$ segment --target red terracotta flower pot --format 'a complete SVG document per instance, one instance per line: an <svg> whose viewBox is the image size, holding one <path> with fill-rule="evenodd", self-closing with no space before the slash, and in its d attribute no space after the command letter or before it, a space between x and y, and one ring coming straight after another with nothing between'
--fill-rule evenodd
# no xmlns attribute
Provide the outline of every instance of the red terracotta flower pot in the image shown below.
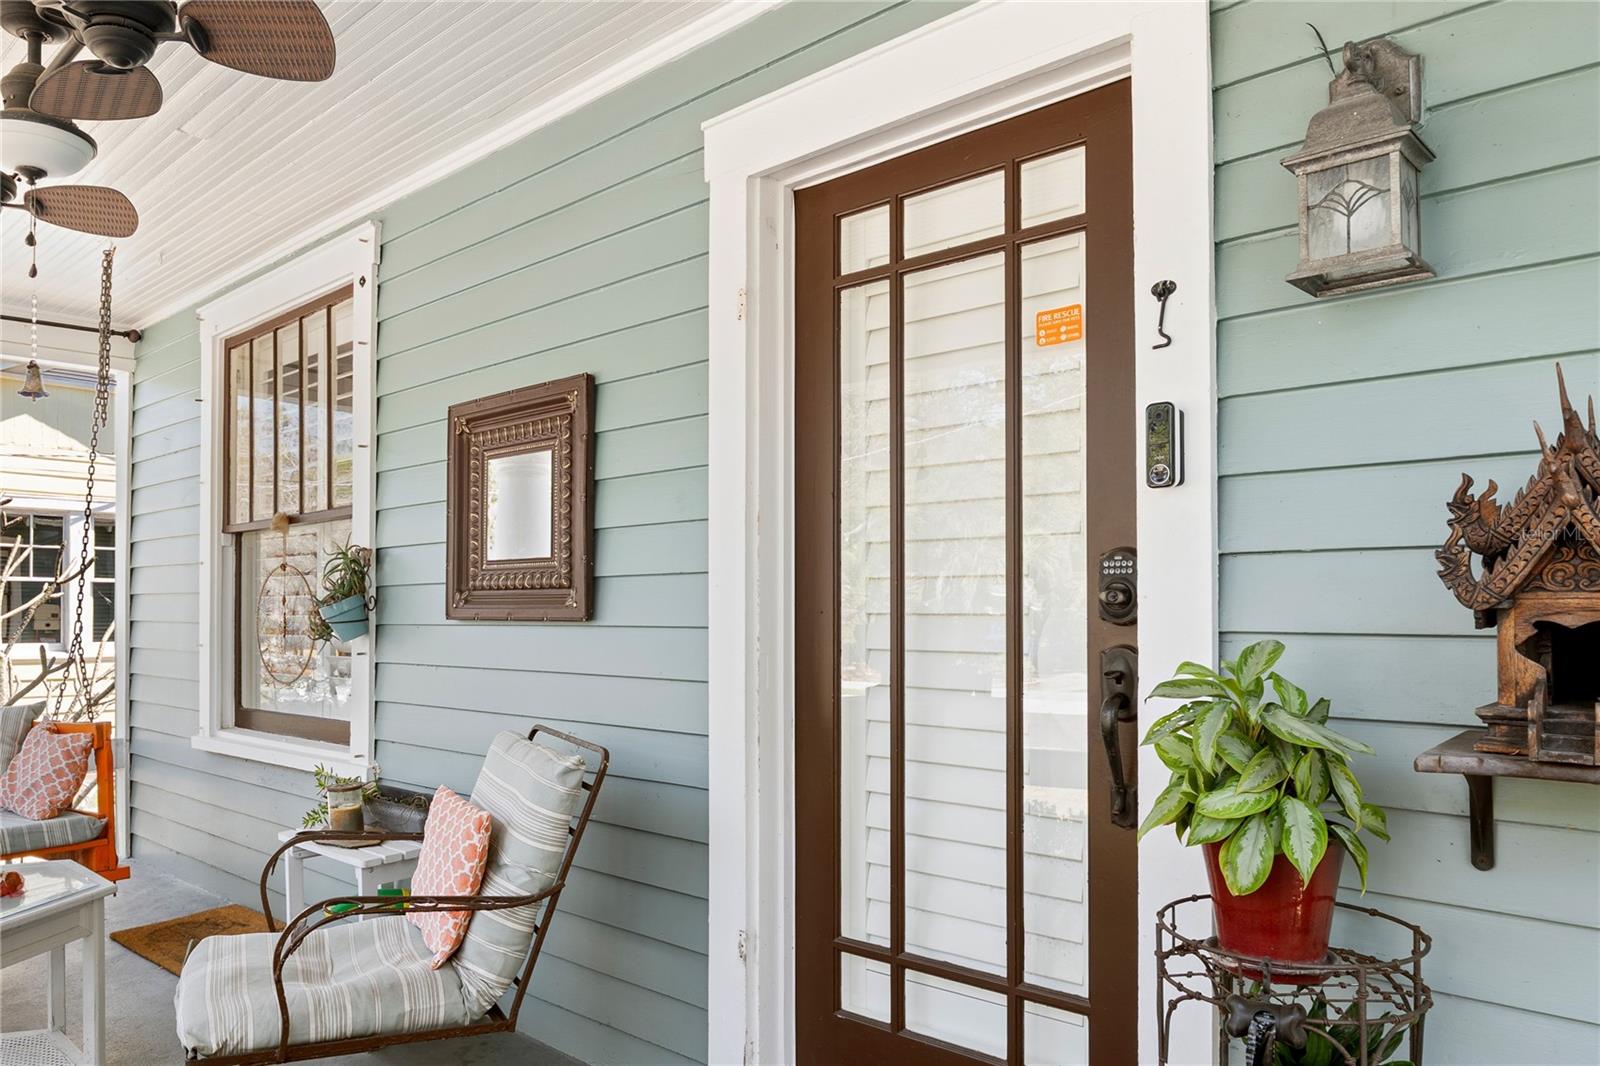
<svg viewBox="0 0 1600 1066"><path fill-rule="evenodd" d="M1326 962L1336 892L1345 849L1336 841L1331 840L1308 885L1285 855L1277 854L1270 874L1258 890L1246 896L1235 896L1229 890L1220 867L1221 843L1203 844L1215 915L1219 946L1228 951L1266 959L1286 965ZM1286 975L1281 980L1293 984L1314 982L1315 978ZM1248 977L1260 977L1258 972L1246 972Z"/></svg>

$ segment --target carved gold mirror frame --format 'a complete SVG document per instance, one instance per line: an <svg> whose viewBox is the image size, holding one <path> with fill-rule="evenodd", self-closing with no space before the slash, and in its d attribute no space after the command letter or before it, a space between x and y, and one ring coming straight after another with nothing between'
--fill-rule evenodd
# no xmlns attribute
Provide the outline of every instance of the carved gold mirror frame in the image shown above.
<svg viewBox="0 0 1600 1066"><path fill-rule="evenodd" d="M446 617L452 619L510 621L587 621L592 615L593 457L591 409L594 389L592 376L581 374L450 406L448 416L448 464ZM494 482L493 464L526 456L535 460L517 465L518 471L548 468L549 519L524 496L529 490L544 494L542 483L519 486L515 504ZM507 522L507 540L540 545L538 552L491 551L498 526L490 523Z"/></svg>

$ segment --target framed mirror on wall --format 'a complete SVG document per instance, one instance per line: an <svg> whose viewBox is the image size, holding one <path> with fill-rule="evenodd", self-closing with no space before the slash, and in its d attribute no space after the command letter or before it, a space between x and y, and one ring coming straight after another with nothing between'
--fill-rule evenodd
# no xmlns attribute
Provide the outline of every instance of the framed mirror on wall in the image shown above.
<svg viewBox="0 0 1600 1066"><path fill-rule="evenodd" d="M509 621L587 621L592 616L593 470L592 419L593 377L581 374L450 406L448 417L448 472L446 618Z"/></svg>

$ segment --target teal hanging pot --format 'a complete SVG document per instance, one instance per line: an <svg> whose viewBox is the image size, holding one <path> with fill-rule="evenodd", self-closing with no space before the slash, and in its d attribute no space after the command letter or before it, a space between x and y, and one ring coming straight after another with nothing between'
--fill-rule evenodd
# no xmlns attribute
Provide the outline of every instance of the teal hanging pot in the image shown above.
<svg viewBox="0 0 1600 1066"><path fill-rule="evenodd" d="M319 612L340 641L347 642L364 635L368 632L368 620L367 609L364 597L356 594L319 608Z"/></svg>

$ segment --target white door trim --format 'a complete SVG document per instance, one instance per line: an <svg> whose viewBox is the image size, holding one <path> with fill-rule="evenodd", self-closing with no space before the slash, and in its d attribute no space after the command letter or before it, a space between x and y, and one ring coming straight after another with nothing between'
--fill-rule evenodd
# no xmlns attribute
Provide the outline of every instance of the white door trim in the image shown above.
<svg viewBox="0 0 1600 1066"><path fill-rule="evenodd" d="M706 173L710 183L709 854L708 1053L711 1064L794 1062L792 787L793 606L792 191L1131 74L1133 107L1137 404L1172 401L1186 413L1188 483L1176 489L1138 491L1141 677L1145 692L1183 660L1214 656L1217 637L1216 464L1209 8L1188 2L979 3L705 123ZM1140 1060L1155 1060L1153 914L1162 901L1205 889L1200 859L1162 832L1146 839L1140 853ZM1173 1062L1210 1062L1209 1012L1196 1010L1176 1018ZM1166 321L1175 345L1154 353L1156 306L1148 291L1161 278L1178 282ZM1141 779L1164 782L1166 772L1149 749L1141 749ZM1145 808L1159 789L1145 788L1140 797Z"/></svg>

